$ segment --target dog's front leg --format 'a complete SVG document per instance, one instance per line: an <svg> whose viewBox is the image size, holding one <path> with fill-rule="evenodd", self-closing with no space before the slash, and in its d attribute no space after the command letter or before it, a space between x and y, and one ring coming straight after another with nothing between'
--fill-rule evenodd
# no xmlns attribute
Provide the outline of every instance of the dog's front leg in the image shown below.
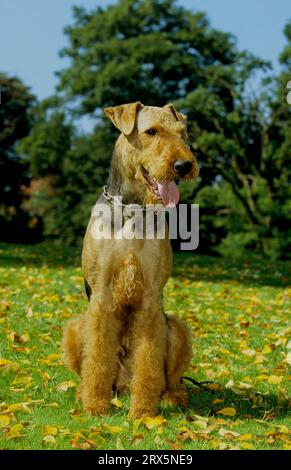
<svg viewBox="0 0 291 470"><path fill-rule="evenodd" d="M130 413L131 417L136 418L144 416L153 416L157 414L159 404L162 393L165 387L165 367L166 345L166 322L158 301L157 304L144 305L139 311L135 313L133 332L133 374L131 384L131 404Z"/></svg>
<svg viewBox="0 0 291 470"><path fill-rule="evenodd" d="M81 373L81 394L83 405L85 410L93 414L105 414L109 412L112 392L112 386L116 369L117 358L119 345L118 338L118 334L120 327L120 322L113 310L108 309L92 298L86 315L84 331L84 342L83 359Z"/></svg>

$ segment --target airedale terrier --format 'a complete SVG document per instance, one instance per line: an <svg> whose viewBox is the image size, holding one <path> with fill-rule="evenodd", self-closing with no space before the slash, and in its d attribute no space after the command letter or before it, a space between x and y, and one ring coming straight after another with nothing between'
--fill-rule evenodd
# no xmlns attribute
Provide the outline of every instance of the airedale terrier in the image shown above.
<svg viewBox="0 0 291 470"><path fill-rule="evenodd" d="M110 408L113 390L121 391L130 390L131 396L130 415L135 418L146 416L153 416L157 413L160 400L163 395L171 402L185 405L188 399L186 388L182 383L181 377L189 366L191 357L191 340L189 332L182 319L164 314L162 298L163 289L171 273L172 265L172 253L169 239L96 239L92 235L93 213L88 225L83 245L82 264L89 304L85 314L69 321L64 333L63 346L65 364L81 376L80 394L85 410L98 415L106 414ZM198 173L197 163L187 143L186 116L178 112L172 104L162 107L144 106L139 102L104 109L105 114L121 132L116 142L106 191L98 201L112 207L108 193L114 201L115 196L122 196L122 203L126 205L134 203L143 206L150 204L176 205L179 199L179 192L176 182L180 179L193 179Z"/></svg>

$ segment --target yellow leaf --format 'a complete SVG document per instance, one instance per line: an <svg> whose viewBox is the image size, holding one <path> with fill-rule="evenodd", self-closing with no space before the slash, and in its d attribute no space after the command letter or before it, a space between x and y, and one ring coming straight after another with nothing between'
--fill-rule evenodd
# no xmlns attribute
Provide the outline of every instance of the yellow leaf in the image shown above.
<svg viewBox="0 0 291 470"><path fill-rule="evenodd" d="M14 363L10 360L2 358L0 358L0 367L7 368L5 367L9 368L7 367L12 367L12 365L16 364Z"/></svg>
<svg viewBox="0 0 291 470"><path fill-rule="evenodd" d="M45 358L43 358L39 360L40 362L49 366L53 366L58 365L58 362L60 358L60 356L61 355L54 353L49 355Z"/></svg>
<svg viewBox="0 0 291 470"><path fill-rule="evenodd" d="M142 421L141 419L135 419L133 423L133 432L132 432L135 437L138 434L140 434L139 429L139 427Z"/></svg>
<svg viewBox="0 0 291 470"><path fill-rule="evenodd" d="M263 349L262 350L262 354L270 354L272 351L271 347L269 345L265 345Z"/></svg>
<svg viewBox="0 0 291 470"><path fill-rule="evenodd" d="M268 382L269 384L273 384L275 385L280 384L283 378L282 376L281 376L272 375L268 377Z"/></svg>
<svg viewBox="0 0 291 470"><path fill-rule="evenodd" d="M228 429L221 428L218 433L221 436L227 439L236 438L240 437L240 434L236 432L228 430Z"/></svg>
<svg viewBox="0 0 291 470"><path fill-rule="evenodd" d="M29 407L28 406L27 407L28 403L17 403L9 405L8 410L13 412L16 411L23 411L29 414L31 414L31 411Z"/></svg>
<svg viewBox="0 0 291 470"><path fill-rule="evenodd" d="M261 381L268 380L268 375L262 374L258 376L257 375L257 380Z"/></svg>
<svg viewBox="0 0 291 470"><path fill-rule="evenodd" d="M23 343L25 343L29 341L30 341L30 337L28 332L27 332L25 333L21 336L21 338Z"/></svg>
<svg viewBox="0 0 291 470"><path fill-rule="evenodd" d="M254 447L251 443L245 442L244 441L241 445L241 447L247 450L250 450L254 448Z"/></svg>
<svg viewBox="0 0 291 470"><path fill-rule="evenodd" d="M111 402L114 406L118 408L122 408L123 406L123 404L121 400L117 398L119 397L115 396L111 401Z"/></svg>
<svg viewBox="0 0 291 470"><path fill-rule="evenodd" d="M251 357L255 356L256 355L256 351L252 349L245 349L247 350L242 350L242 352L243 354L248 356Z"/></svg>
<svg viewBox="0 0 291 470"><path fill-rule="evenodd" d="M266 361L266 357L265 356L261 354L257 354L254 361L254 364L262 364Z"/></svg>
<svg viewBox="0 0 291 470"><path fill-rule="evenodd" d="M254 387L250 384L245 382L239 382L239 387L242 389L247 389L245 390L250 389Z"/></svg>
<svg viewBox="0 0 291 470"><path fill-rule="evenodd" d="M143 424L145 425L148 430L149 428L149 430L162 425L165 425L167 422L165 418L161 416L157 416L153 418L149 417L146 417L142 419Z"/></svg>
<svg viewBox="0 0 291 470"><path fill-rule="evenodd" d="M203 421L195 421L191 424L195 425L196 428L201 429L206 429L207 427L207 422Z"/></svg>
<svg viewBox="0 0 291 470"><path fill-rule="evenodd" d="M251 440L253 438L252 434L244 434L240 436L239 439L241 441Z"/></svg>
<svg viewBox="0 0 291 470"><path fill-rule="evenodd" d="M285 434L289 434L289 430L287 426L283 425L282 424L279 428L279 432Z"/></svg>
<svg viewBox="0 0 291 470"><path fill-rule="evenodd" d="M106 424L105 425L104 423L103 428L106 432L113 433L113 434L122 432L124 429L122 427L118 426L113 426Z"/></svg>
<svg viewBox="0 0 291 470"><path fill-rule="evenodd" d="M222 399L216 398L218 399L214 399L212 402L213 405L218 404L220 404L224 402L224 399Z"/></svg>
<svg viewBox="0 0 291 470"><path fill-rule="evenodd" d="M231 407L227 407L222 409L216 412L219 414L221 414L225 416L231 416L231 417L236 415L236 411L235 408Z"/></svg>
<svg viewBox="0 0 291 470"><path fill-rule="evenodd" d="M22 431L23 433L24 428L22 424L19 423L11 427L8 431L6 435L8 439L12 439L16 438L23 437Z"/></svg>
<svg viewBox="0 0 291 470"><path fill-rule="evenodd" d="M54 436L52 435L45 435L42 440L44 444L54 445L56 442L56 440Z"/></svg>
<svg viewBox="0 0 291 470"><path fill-rule="evenodd" d="M6 415L2 415L4 416L0 416L0 427L7 426L10 422L10 417Z"/></svg>
<svg viewBox="0 0 291 470"><path fill-rule="evenodd" d="M288 352L284 361L285 362L290 366L291 366L291 352Z"/></svg>
<svg viewBox="0 0 291 470"><path fill-rule="evenodd" d="M32 381L32 379L28 374L26 371L20 371L13 380L12 385L17 384L26 384Z"/></svg>
<svg viewBox="0 0 291 470"><path fill-rule="evenodd" d="M57 435L58 431L58 428L56 426L50 425L45 425L43 428L43 434L47 435L51 435L53 436Z"/></svg>
<svg viewBox="0 0 291 470"><path fill-rule="evenodd" d="M77 384L74 381L70 380L71 381L66 381L59 384L56 388L57 391L62 393L67 392L68 389L71 388L76 387Z"/></svg>
<svg viewBox="0 0 291 470"><path fill-rule="evenodd" d="M58 403L54 402L50 403L46 403L42 406L44 407L59 408L60 405Z"/></svg>

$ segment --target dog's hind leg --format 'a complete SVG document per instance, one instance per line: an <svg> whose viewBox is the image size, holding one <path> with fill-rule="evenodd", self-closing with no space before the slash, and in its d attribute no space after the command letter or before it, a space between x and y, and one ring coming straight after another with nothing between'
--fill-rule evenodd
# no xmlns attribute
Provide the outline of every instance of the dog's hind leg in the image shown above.
<svg viewBox="0 0 291 470"><path fill-rule="evenodd" d="M68 322L64 331L63 342L62 340L63 359L66 366L73 371L80 375L81 371L82 355L82 332L84 325L84 319L83 315L78 317L74 318Z"/></svg>
<svg viewBox="0 0 291 470"><path fill-rule="evenodd" d="M171 404L186 406L188 402L188 394L187 389L182 382L182 377L190 365L192 351L190 331L188 329L186 325L180 318L172 316L170 317L167 316L168 332L168 343L167 358L166 362L167 366L167 389L164 398Z"/></svg>

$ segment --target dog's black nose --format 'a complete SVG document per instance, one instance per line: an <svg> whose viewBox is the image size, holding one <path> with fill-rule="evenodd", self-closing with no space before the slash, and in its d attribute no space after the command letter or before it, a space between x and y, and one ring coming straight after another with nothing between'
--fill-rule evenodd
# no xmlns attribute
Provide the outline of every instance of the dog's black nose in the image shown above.
<svg viewBox="0 0 291 470"><path fill-rule="evenodd" d="M190 161L178 160L174 163L175 172L176 171L179 177L180 175L181 177L185 176L190 172L192 168L192 164Z"/></svg>

